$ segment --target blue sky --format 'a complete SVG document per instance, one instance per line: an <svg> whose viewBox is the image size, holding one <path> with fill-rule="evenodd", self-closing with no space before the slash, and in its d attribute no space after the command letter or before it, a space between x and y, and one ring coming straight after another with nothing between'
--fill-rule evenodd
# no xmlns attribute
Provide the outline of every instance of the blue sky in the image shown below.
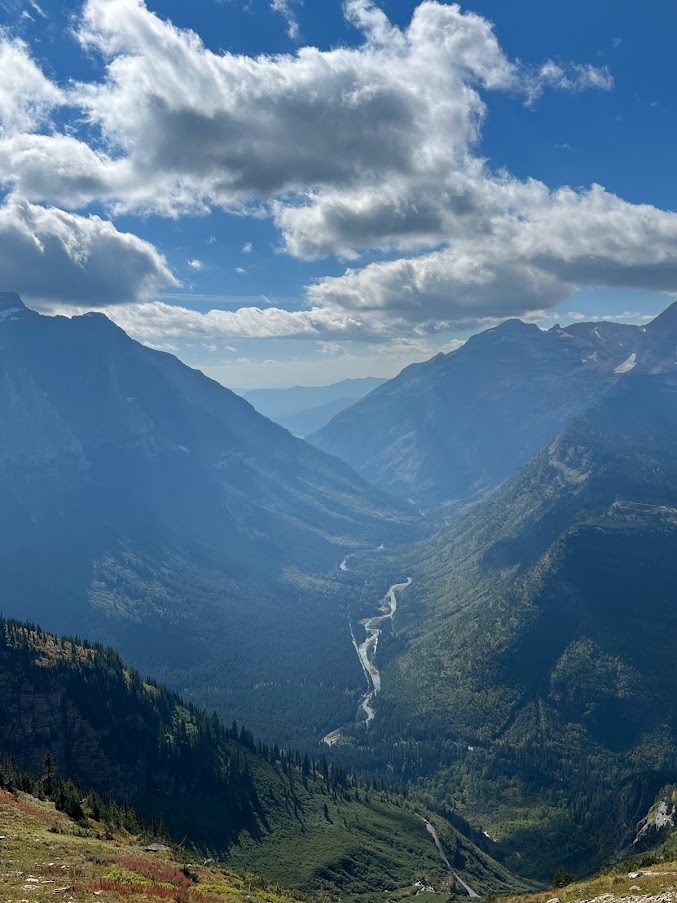
<svg viewBox="0 0 677 903"><path fill-rule="evenodd" d="M665 308L677 290L677 199L674 165L677 8L665 3L596 2L479 2L469 5L359 0L203 0L189 4L175 0L90 0L85 3L0 0L0 248L0 288L20 290L29 304L50 313L102 309L140 340L171 351L230 386L323 384L349 376L394 375L403 365L452 348L474 331L511 316L526 316L543 326L602 316L640 323Z"/></svg>

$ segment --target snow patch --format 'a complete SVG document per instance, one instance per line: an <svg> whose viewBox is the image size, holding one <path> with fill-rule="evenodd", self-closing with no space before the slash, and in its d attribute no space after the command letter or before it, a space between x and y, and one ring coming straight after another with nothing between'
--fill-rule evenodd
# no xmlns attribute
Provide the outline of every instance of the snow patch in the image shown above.
<svg viewBox="0 0 677 903"><path fill-rule="evenodd" d="M12 307L4 310L0 310L0 320L14 320L18 318L23 312L21 308L16 307Z"/></svg>
<svg viewBox="0 0 677 903"><path fill-rule="evenodd" d="M622 374L630 372L636 365L637 361L637 355L634 351L622 364L615 368L614 373L618 374Z"/></svg>

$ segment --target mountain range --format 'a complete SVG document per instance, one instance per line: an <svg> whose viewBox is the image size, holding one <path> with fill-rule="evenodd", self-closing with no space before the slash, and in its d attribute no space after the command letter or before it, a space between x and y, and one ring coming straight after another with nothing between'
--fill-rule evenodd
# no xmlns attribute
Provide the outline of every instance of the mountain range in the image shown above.
<svg viewBox="0 0 677 903"><path fill-rule="evenodd" d="M346 379L328 386L296 386L288 388L280 388L241 390L239 394L246 398L260 413L283 426L296 436L304 437L317 431L328 423L332 417L350 406L383 383L385 379L371 377Z"/></svg>
<svg viewBox="0 0 677 903"><path fill-rule="evenodd" d="M318 784L290 796L278 769L243 734L212 736L202 707L249 726L266 743L324 752L346 775L363 774L406 790L406 801L462 830L446 840L491 888L508 887L514 872L545 883L559 867L583 874L620 853L644 810L677 771L675 548L677 540L677 304L644 327L588 322L546 330L513 320L479 334L456 351L405 370L344 410L306 443L260 414L248 402L172 357L137 344L104 316L41 317L8 292L0 297L0 555L4 613L112 645L134 666L169 684L145 683L110 653L73 641L57 641L33 627L21 654L6 649L0 706L6 737L31 724L26 756L53 748L67 769L87 752L104 782L129 766L132 749L168 736L157 771L150 756L126 775L137 784L110 788L166 812L174 796L199 799L177 826L217 833L236 866L256 855L258 870L271 881L300 834L326 828ZM336 888L374 886L369 856L375 857L396 887L428 838L417 815L402 817L407 854L384 852L405 797L397 792L377 818L345 798L343 850L367 842L371 854L319 855L320 840L304 862L301 889L316 887L319 873ZM223 758L238 759L231 818L216 814L206 789L179 782L171 769L185 735L196 737L209 783ZM101 738L118 704L131 705L147 733L125 723ZM65 715L41 735L40 721L50 698ZM43 699L28 722L21 720L24 687ZM383 603L389 586L412 576L389 610ZM273 827L265 843L255 835L265 823ZM363 828L350 836L352 812Z"/></svg>
<svg viewBox="0 0 677 903"><path fill-rule="evenodd" d="M329 424L307 438L310 443L344 460L373 484L392 493L432 505L451 500L468 498L501 482L529 459L573 418L588 407L631 367L645 337L641 327L611 323L581 323L545 331L515 319L473 336L459 349L411 366L332 419Z"/></svg>
<svg viewBox="0 0 677 903"><path fill-rule="evenodd" d="M585 413L573 418L561 432L500 487L472 505L450 525L415 547L408 563L415 582L400 603L394 637L383 648L380 740L405 729L414 746L437 752L437 789L498 840L505 860L525 873L544 878L558 862L579 871L597 865L609 851L605 815L614 786L634 774L674 772L677 765L677 709L674 696L677 654L677 611L675 607L677 520L677 308L673 307L647 327L634 364Z"/></svg>

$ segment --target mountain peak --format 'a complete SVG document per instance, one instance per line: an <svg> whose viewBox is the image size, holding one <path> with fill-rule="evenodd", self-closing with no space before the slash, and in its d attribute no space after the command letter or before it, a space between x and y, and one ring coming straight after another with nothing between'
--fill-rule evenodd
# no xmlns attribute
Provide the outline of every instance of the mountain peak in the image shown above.
<svg viewBox="0 0 677 903"><path fill-rule="evenodd" d="M517 318L511 318L502 322L496 326L478 334L475 338L479 337L483 340L487 340L491 342L505 339L519 342L524 341L528 342L539 335L542 331L535 323L529 323Z"/></svg>
<svg viewBox="0 0 677 903"><path fill-rule="evenodd" d="M0 292L0 317L4 315L9 315L15 312L25 311L27 309L19 295L15 292Z"/></svg>
<svg viewBox="0 0 677 903"><path fill-rule="evenodd" d="M674 330L677 326L677 301L675 301L651 321L647 326L647 330L654 332L661 330Z"/></svg>

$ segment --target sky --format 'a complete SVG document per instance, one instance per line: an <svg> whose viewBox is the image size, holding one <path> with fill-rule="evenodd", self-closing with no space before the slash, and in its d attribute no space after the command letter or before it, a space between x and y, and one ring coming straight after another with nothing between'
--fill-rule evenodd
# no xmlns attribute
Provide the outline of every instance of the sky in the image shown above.
<svg viewBox="0 0 677 903"><path fill-rule="evenodd" d="M19 290L27 304L50 315L102 310L137 340L173 353L229 386L320 385L355 376L392 376L409 363L455 348L472 333L517 315L544 327L599 317L644 323L677 298L676 57L677 5L656 0L638 6L628 0L479 0L468 5L414 0L95 0L0 0L0 290Z"/></svg>

